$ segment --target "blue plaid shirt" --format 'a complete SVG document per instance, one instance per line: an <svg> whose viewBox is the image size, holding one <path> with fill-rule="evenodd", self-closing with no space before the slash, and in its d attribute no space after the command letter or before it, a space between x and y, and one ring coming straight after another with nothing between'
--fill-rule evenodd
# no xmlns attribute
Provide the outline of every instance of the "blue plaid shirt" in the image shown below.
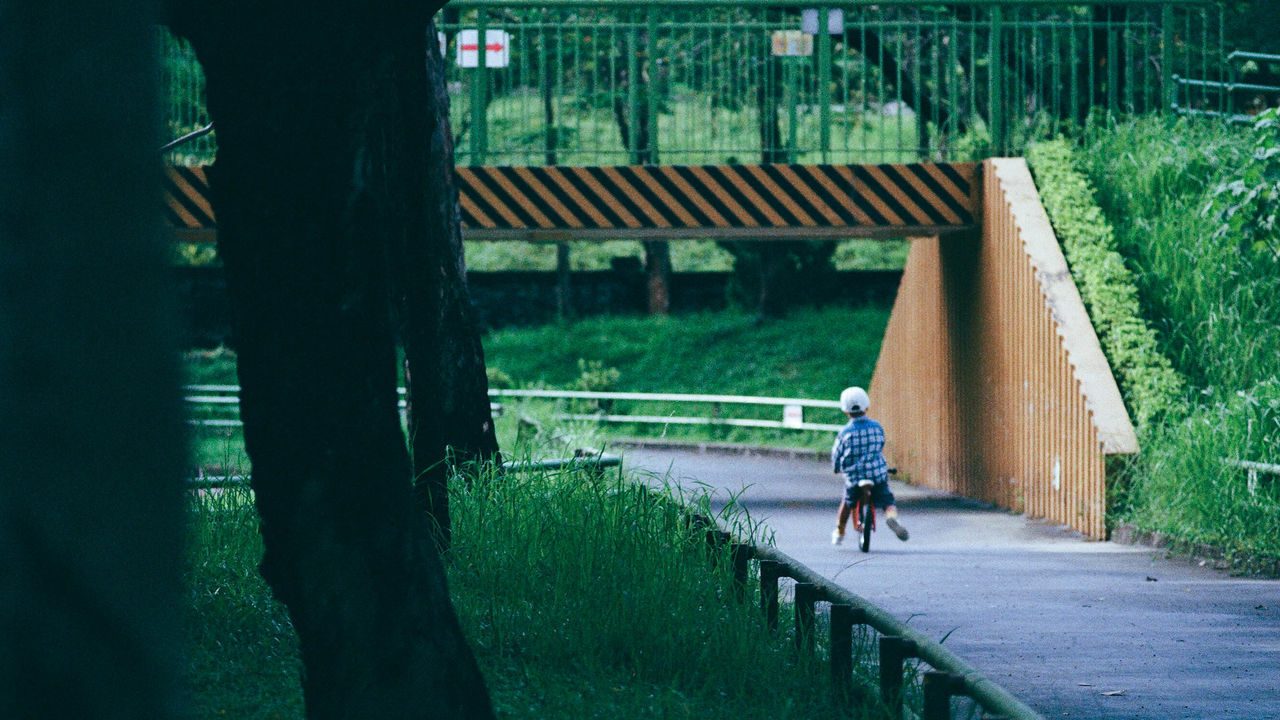
<svg viewBox="0 0 1280 720"><path fill-rule="evenodd" d="M875 483L888 483L888 467L882 452L886 437L880 423L861 415L850 420L848 424L839 431L832 449L832 463L834 472L844 472L847 482L870 478Z"/></svg>

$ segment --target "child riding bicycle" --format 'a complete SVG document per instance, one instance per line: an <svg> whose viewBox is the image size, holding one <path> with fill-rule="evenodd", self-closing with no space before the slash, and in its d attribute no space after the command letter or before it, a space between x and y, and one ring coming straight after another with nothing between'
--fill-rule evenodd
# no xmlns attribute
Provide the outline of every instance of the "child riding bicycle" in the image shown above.
<svg viewBox="0 0 1280 720"><path fill-rule="evenodd" d="M849 422L839 431L832 449L833 472L845 474L845 493L839 508L837 525L831 536L831 543L837 545L843 542L846 525L857 499L859 481L868 480L873 481L872 500L874 505L883 508L887 524L900 540L906 541L910 534L898 521L898 512L893 495L888 484L889 469L883 455L885 437L882 425L866 416L869 405L869 397L861 387L849 387L842 392L840 398L841 408L849 418Z"/></svg>

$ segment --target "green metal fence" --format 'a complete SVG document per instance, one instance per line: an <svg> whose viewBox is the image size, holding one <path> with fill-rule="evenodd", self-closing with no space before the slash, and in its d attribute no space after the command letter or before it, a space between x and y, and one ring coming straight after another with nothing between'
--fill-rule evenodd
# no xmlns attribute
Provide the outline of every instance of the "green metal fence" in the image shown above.
<svg viewBox="0 0 1280 720"><path fill-rule="evenodd" d="M888 0L851 0L823 5L754 0L691 2L684 0L454 0L437 17L448 76L458 163L476 165L810 162L854 163L962 159L1017 152L1027 140L1079 124L1096 108L1119 114L1168 108L1174 98L1174 76L1224 80L1222 14L1217 5L1204 2L1053 3L1034 0L937 4ZM1183 92L1182 106L1215 111L1221 94ZM184 108L173 122L173 131L199 126L202 118ZM174 52L168 66L178 80L190 76Z"/></svg>

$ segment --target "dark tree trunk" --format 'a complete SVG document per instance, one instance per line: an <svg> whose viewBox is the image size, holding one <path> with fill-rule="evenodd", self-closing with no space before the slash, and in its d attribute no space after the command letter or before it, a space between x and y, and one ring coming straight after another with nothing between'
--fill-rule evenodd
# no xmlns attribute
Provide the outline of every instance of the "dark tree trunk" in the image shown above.
<svg viewBox="0 0 1280 720"><path fill-rule="evenodd" d="M648 292L648 311L650 315L668 315L670 310L670 281L671 273L670 244L665 241L645 241L644 245Z"/></svg>
<svg viewBox="0 0 1280 720"><path fill-rule="evenodd" d="M288 608L301 642L307 715L314 718L493 717L485 686L451 606L440 556L412 491L411 469L441 462L445 445L484 448L486 430L480 420L453 430L418 421L411 463L397 413L394 340L397 316L404 320L416 417L468 417L479 401L449 396L462 388L483 391L478 342L466 336L465 293L458 242L444 227L456 205L437 74L428 74L430 8L427 4L319 5L300 13L292 3L192 4L171 0L169 21L177 33L190 39L206 72L209 110L218 128L219 155L209 174L232 307L241 385L241 410L264 541L263 576Z"/></svg>
<svg viewBox="0 0 1280 720"><path fill-rule="evenodd" d="M614 113L623 146L632 151L631 160L633 164L650 165L655 161L650 132L650 109L647 101L650 85L657 77L647 30L637 34L639 47L629 47L629 43L624 45L621 57L628 58L633 54L639 55L639 77L630 78L622 63L618 64L618 75L615 80L620 90L614 101ZM643 242L647 278L648 312L652 315L667 315L670 307L670 281L671 271L669 242L654 240ZM636 128L630 128L629 88L632 82L637 83L639 103L636 114ZM631 141L633 131L635 135L634 148Z"/></svg>
<svg viewBox="0 0 1280 720"><path fill-rule="evenodd" d="M156 200L159 190L153 10L149 2L0 2L0 335L0 689L0 718L175 718L184 716L178 690L183 441L175 338L174 297L160 242Z"/></svg>
<svg viewBox="0 0 1280 720"><path fill-rule="evenodd" d="M408 383L413 469L418 505L431 520L441 546L447 548L452 538L447 484L453 466L500 458L488 398L483 352L473 315L466 281L449 117L449 105L442 58L434 41L428 43L424 74L415 75L401 91L408 106L422 105L422 120L409 120L409 128L421 121L420 131L407 133L411 142L419 143L412 156L421 158L422 170L409 170L419 177L405 189L403 213L410 218L423 206L422 218L409 226L415 230L395 236L393 254L408 375L418 381ZM435 28L430 25L427 37L435 39Z"/></svg>

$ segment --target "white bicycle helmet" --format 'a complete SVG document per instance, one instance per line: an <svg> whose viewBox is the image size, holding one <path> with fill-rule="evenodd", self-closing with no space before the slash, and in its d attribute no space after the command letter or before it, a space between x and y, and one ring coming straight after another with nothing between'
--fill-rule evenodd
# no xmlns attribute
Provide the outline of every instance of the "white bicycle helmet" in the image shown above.
<svg viewBox="0 0 1280 720"><path fill-rule="evenodd" d="M840 405L842 410L847 413L866 413L869 407L869 398L865 390L860 387L847 387L841 394L840 399Z"/></svg>

